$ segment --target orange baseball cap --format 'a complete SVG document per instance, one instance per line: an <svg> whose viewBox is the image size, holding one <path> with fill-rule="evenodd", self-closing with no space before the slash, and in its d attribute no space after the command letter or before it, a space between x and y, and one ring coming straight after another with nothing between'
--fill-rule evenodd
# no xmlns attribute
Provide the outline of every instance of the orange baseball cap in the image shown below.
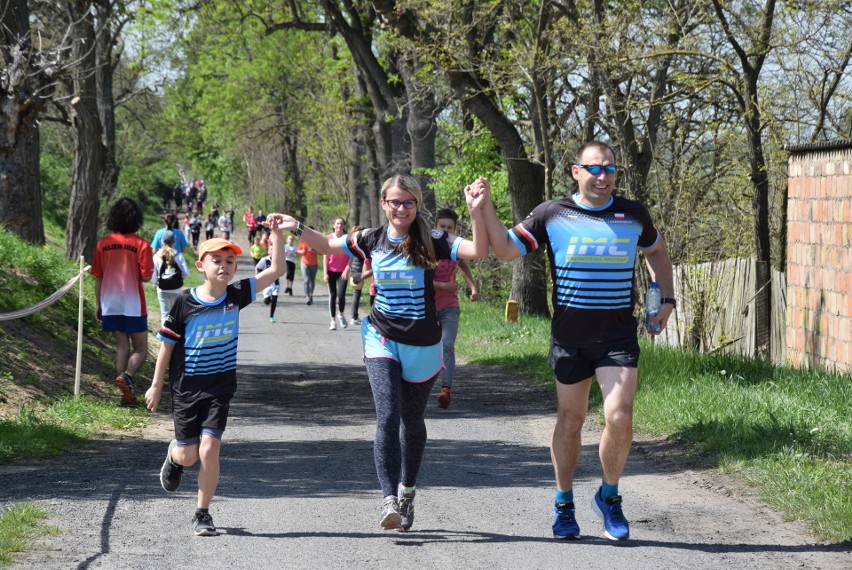
<svg viewBox="0 0 852 570"><path fill-rule="evenodd" d="M242 249L235 244L222 238L212 238L205 241L200 245L198 259L201 261L206 254L228 249L233 250L237 255L242 254Z"/></svg>

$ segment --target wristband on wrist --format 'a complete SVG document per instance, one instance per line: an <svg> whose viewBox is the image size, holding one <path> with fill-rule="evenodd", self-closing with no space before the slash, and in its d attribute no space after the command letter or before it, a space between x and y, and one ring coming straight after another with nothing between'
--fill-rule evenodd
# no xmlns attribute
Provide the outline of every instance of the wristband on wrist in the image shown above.
<svg viewBox="0 0 852 570"><path fill-rule="evenodd" d="M661 299L661 304L668 304L672 305L673 308L676 308L676 300L673 298L664 297L662 298Z"/></svg>
<svg viewBox="0 0 852 570"><path fill-rule="evenodd" d="M297 222L297 226L295 230L291 230L291 233L297 237L302 235L304 227L302 223L298 221Z"/></svg>

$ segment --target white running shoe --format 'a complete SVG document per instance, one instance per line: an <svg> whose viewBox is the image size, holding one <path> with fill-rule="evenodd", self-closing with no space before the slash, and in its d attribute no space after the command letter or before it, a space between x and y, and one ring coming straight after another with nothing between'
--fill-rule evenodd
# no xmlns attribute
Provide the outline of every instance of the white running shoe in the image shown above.
<svg viewBox="0 0 852 570"><path fill-rule="evenodd" d="M335 321L331 321L329 328L329 330L337 330L337 325Z"/></svg>
<svg viewBox="0 0 852 570"><path fill-rule="evenodd" d="M348 323L345 317L341 315L339 318L340 327L345 330L348 326Z"/></svg>

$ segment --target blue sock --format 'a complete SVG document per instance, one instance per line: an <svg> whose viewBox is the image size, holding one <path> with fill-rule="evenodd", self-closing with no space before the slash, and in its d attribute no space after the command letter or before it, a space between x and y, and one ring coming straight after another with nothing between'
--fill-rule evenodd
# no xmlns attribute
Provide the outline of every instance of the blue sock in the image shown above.
<svg viewBox="0 0 852 570"><path fill-rule="evenodd" d="M601 498L605 500L612 496L618 495L618 484L614 485L610 485L602 481L601 492Z"/></svg>
<svg viewBox="0 0 852 570"><path fill-rule="evenodd" d="M556 503L568 503L573 502L574 498L573 497L573 489L566 491L562 491L557 488L556 491Z"/></svg>

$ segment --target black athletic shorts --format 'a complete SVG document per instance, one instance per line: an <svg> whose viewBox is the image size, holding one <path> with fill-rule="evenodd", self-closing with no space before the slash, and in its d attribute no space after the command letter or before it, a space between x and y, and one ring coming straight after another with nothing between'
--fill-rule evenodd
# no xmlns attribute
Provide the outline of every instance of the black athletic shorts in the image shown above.
<svg viewBox="0 0 852 570"><path fill-rule="evenodd" d="M218 396L189 400L173 399L173 416L175 431L175 439L182 445L192 445L198 443L202 434L206 434L221 438L227 424L231 395L226 396Z"/></svg>
<svg viewBox="0 0 852 570"><path fill-rule="evenodd" d="M597 368L604 367L637 368L640 352L638 341L634 339L621 344L595 348L579 348L562 346L552 341L548 358L548 362L552 367L557 381L563 384L575 384L593 376Z"/></svg>

